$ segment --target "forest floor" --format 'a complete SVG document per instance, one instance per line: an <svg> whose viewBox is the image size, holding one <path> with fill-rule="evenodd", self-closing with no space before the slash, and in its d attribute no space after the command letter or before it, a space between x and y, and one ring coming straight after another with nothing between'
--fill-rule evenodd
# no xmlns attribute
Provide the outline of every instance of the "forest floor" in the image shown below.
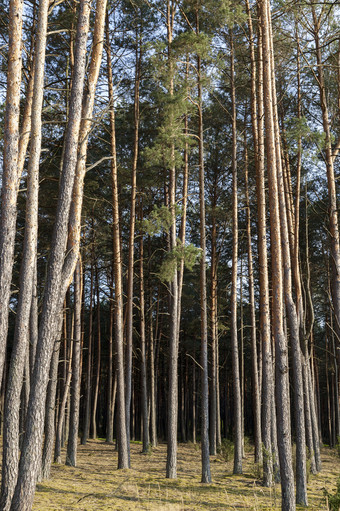
<svg viewBox="0 0 340 511"><path fill-rule="evenodd" d="M254 464L252 452L246 452L244 463L244 474L236 476L232 474L233 464L232 458L227 462L220 456L211 457L212 484L204 485L200 483L201 472L200 451L198 444L180 444L178 452L178 480L165 479L166 445L161 445L148 454L141 454L141 444L133 443L131 447L132 470L117 470L117 455L113 446L101 441L90 440L86 446L79 446L77 468L53 464L50 480L38 485L34 503L33 511L67 511L71 510L102 511L154 510L160 511L205 510L271 510L280 509L280 485L270 488L264 488L258 479L258 469ZM309 510L319 511L327 509L324 487L332 494L336 486L336 481L340 474L340 459L335 452L325 447L322 451L323 470L318 476L309 476L308 490Z"/></svg>

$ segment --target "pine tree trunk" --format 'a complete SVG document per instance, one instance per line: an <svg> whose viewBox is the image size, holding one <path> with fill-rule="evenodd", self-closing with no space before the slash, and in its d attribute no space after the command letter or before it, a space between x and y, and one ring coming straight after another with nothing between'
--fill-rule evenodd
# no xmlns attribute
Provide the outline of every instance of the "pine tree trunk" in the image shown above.
<svg viewBox="0 0 340 511"><path fill-rule="evenodd" d="M210 420L210 454L216 456L217 448L220 444L220 437L218 443L218 431L220 427L220 418L217 412L217 397L218 393L217 386L218 359L217 355L218 351L218 315L217 311L218 303L217 290L218 286L217 267L218 269L217 252L217 231L216 212L215 214L217 199L217 175L214 180L213 190L211 244L211 351L212 355L211 368L211 377Z"/></svg>
<svg viewBox="0 0 340 511"><path fill-rule="evenodd" d="M48 0L43 0L39 5L36 45L32 121L32 138L28 166L25 230L23 253L20 274L20 288L12 353L7 383L4 419L4 436L2 484L0 507L7 511L10 505L17 479L19 455L19 424L20 400L26 357L28 355L29 327L36 259L38 230L38 206L39 166L41 150L41 133L42 125L41 120L44 85L44 72L48 11L49 4Z"/></svg>
<svg viewBox="0 0 340 511"><path fill-rule="evenodd" d="M201 416L201 433L202 483L211 483L209 436L209 395L208 372L208 336L207 313L207 295L206 272L206 225L205 202L204 138L203 121L202 75L201 58L199 54L197 57L197 93L198 119L199 167L199 200L200 222L200 246L201 250L200 267L200 294L201 316ZM199 19L199 11L197 8L196 13L196 34L200 34Z"/></svg>
<svg viewBox="0 0 340 511"><path fill-rule="evenodd" d="M340 334L340 242L338 218L338 212L335 177L334 170L334 157L332 151L332 143L325 80L321 46L319 36L322 14L318 17L315 9L314 0L311 3L314 28L314 38L317 63L317 74L318 78L317 83L319 90L320 103L322 114L323 127L325 138L325 155L328 189L329 213L329 229L331 245L332 277L332 301L335 317L335 329L338 335Z"/></svg>
<svg viewBox="0 0 340 511"><path fill-rule="evenodd" d="M57 427L55 443L54 458L54 463L61 463L61 449L63 445L63 431L65 427L65 420L67 404L72 374L73 343L73 333L72 336L69 336L69 343L70 347L69 352L69 357L66 374L66 378L64 383L62 399L60 405Z"/></svg>
<svg viewBox="0 0 340 511"><path fill-rule="evenodd" d="M110 297L109 320L109 348L108 367L108 371L107 398L107 413L106 436L106 441L109 445L113 443L113 423L114 413L113 409L114 405L113 398L113 324L114 320L113 295L113 270L112 272L110 287Z"/></svg>
<svg viewBox="0 0 340 511"><path fill-rule="evenodd" d="M8 322L9 304L11 290L12 271L14 260L14 247L16 228L18 181L19 133L20 95L22 59L21 55L23 0L11 0L9 4L8 47L8 62L5 119L4 134L4 147L2 180L0 226L0 294L1 298L0 317L0 386L3 379L3 370L6 353Z"/></svg>
<svg viewBox="0 0 340 511"><path fill-rule="evenodd" d="M113 82L112 74L110 46L107 43L108 69L107 67L110 109L111 147L112 156L111 165L112 189L113 229L113 256L115 289L114 310L116 366L117 380L117 401L118 408L117 413L118 417L117 426L118 460L118 469L130 468L127 431L125 390L124 381L123 331L123 301L122 278L122 263L120 230L118 183L116 153L115 122ZM106 28L106 35L108 40L109 25L107 17Z"/></svg>
<svg viewBox="0 0 340 511"><path fill-rule="evenodd" d="M280 149L280 138L277 109L273 107L274 119L275 142L276 152L276 162L278 181L278 191L281 231L282 255L284 283L284 291L286 310L288 318L291 344L293 354L292 358L293 364L294 396L295 425L296 433L296 504L307 506L306 443L305 432L304 401L302 367L299 329L298 308L298 304L294 303L292 287L292 269L290 247L293 245L289 238L289 230L292 232L292 227L289 229L288 211L291 206L287 206L285 191L281 156ZM272 68L272 85L273 97L276 98L276 93L274 72L273 49L271 44Z"/></svg>
<svg viewBox="0 0 340 511"><path fill-rule="evenodd" d="M97 409L99 389L100 382L101 364L101 311L100 294L99 283L98 268L97 265L95 269L96 285L96 296L97 330L97 339L96 354L97 358L96 371L94 385L93 401L92 414L92 438L95 439L97 438Z"/></svg>
<svg viewBox="0 0 340 511"><path fill-rule="evenodd" d="M260 323L262 351L262 386L261 391L263 404L262 415L263 461L263 481L265 486L270 487L273 483L273 464L271 434L272 424L272 411L273 379L271 345L271 328L269 290L268 261L267 240L265 183L264 168L265 161L264 148L264 116L263 93L263 65L262 32L260 23L258 29L258 84L257 91L255 81L256 71L255 54L252 59L252 99L251 103L252 115L252 126L255 150L256 186L257 204L258 241L259 263L260 311ZM258 111L255 110L258 104Z"/></svg>
<svg viewBox="0 0 340 511"><path fill-rule="evenodd" d="M169 285L170 291L169 301L170 329L170 335L169 342L170 346L169 361L169 383L168 406L168 433L166 475L167 478L173 479L177 477L177 440L178 418L178 336L177 332L178 326L178 285L177 268L175 268L172 280ZM171 214L171 221L169 241L169 251L174 250L176 246L176 182L175 151L174 144L172 141L171 146L171 163L170 174L169 197L169 207ZM173 34L173 26L175 10L176 6L167 0L167 25L168 63L170 80L169 91L171 97L174 93L174 68L171 53L171 46ZM169 122L175 122L173 118Z"/></svg>
<svg viewBox="0 0 340 511"><path fill-rule="evenodd" d="M58 339L55 343L54 349L51 361L50 376L47 393L46 404L44 438L44 444L42 456L41 469L39 477L40 481L50 478L50 473L55 435L56 401L56 395L58 379L58 370L60 347L60 340ZM59 338L61 337L62 325L62 317L61 315L60 324L60 329L59 327L60 334Z"/></svg>
<svg viewBox="0 0 340 511"><path fill-rule="evenodd" d="M133 291L134 269L134 254L135 232L136 212L137 168L139 148L139 133L140 115L139 111L140 105L139 93L141 76L142 43L138 28L136 28L135 72L134 95L134 132L133 159L131 173L131 195L129 243L127 283L126 322L126 359L125 390L126 388L125 402L127 445L129 461L130 466L130 421L132 373L133 326Z"/></svg>
<svg viewBox="0 0 340 511"><path fill-rule="evenodd" d="M238 209L237 186L237 148L236 113L236 105L234 75L234 60L233 37L231 33L230 38L231 50L231 79L230 83L231 87L232 107L232 197L233 239L232 262L232 280L231 303L231 332L232 360L234 407L234 463L233 474L242 474L242 419L241 390L238 341L237 306L237 285L238 275L237 271L238 265Z"/></svg>
<svg viewBox="0 0 340 511"><path fill-rule="evenodd" d="M140 268L140 331L141 353L141 366L142 400L142 424L143 428L142 445L142 453L148 453L149 449L149 421L148 406L147 383L147 373L146 350L145 320L145 308L144 285L144 246L143 235L141 231L140 236L140 254L139 258ZM141 201L140 208L140 219L142 222L143 216L143 205Z"/></svg>
<svg viewBox="0 0 340 511"><path fill-rule="evenodd" d="M274 105L276 100L272 85L272 75L274 76L271 59L271 38L270 23L271 15L268 0L259 0L261 18L263 53L263 83L267 154L267 161L271 239L272 273L273 303L273 333L275 342L277 425L279 455L282 492L282 510L295 510L294 487L294 477L292 463L290 428L288 369L287 342L284 335L283 314L283 288L281 238L277 168L278 164L275 147L275 126Z"/></svg>
<svg viewBox="0 0 340 511"><path fill-rule="evenodd" d="M60 189L54 230L51 246L51 253L48 266L47 277L40 324L35 366L28 409L25 436L21 454L17 484L11 506L11 511L27 511L31 509L34 496L35 486L40 466L42 440L44 424L45 404L50 365L53 349L58 315L62 307L64 296L61 295L63 278L63 267L68 228L68 222L77 157L78 138L81 118L81 107L86 59L86 47L89 25L90 4L81 0L76 39L76 54L72 87L70 105L70 114L67 132L62 174L60 180Z"/></svg>
<svg viewBox="0 0 340 511"><path fill-rule="evenodd" d="M153 315L152 298L150 293L149 318L150 340L150 408L151 438L151 443L152 447L157 447L157 436L156 397L156 390L155 357L155 343L153 327ZM157 317L158 319L159 302L158 300L157 305ZM149 262L151 254L149 251ZM156 320L156 326L157 324L157 319ZM156 332L157 334L157 327Z"/></svg>
<svg viewBox="0 0 340 511"><path fill-rule="evenodd" d="M91 254L90 283L90 291L89 318L88 346L87 356L86 379L85 408L85 414L84 419L83 434L81 442L82 445L86 445L90 432L90 418L91 410L92 370L92 359L93 325L93 296L94 280L93 255L93 251Z"/></svg>
<svg viewBox="0 0 340 511"><path fill-rule="evenodd" d="M262 452L261 418L261 405L259 389L259 376L258 363L257 346L256 323L255 295L254 290L254 275L253 264L252 241L251 228L250 205L249 195L248 172L248 158L247 143L245 139L245 189L246 211L247 233L248 268L248 275L249 295L251 322L251 342L252 364L253 398L254 431L255 449L255 463L262 464L263 459Z"/></svg>
<svg viewBox="0 0 340 511"><path fill-rule="evenodd" d="M78 438L79 417L80 405L80 384L81 374L80 367L81 345L81 331L82 289L82 270L81 259L79 257L74 276L74 331L73 346L72 369L71 399L70 402L70 422L67 448L66 465L75 467L76 465Z"/></svg>

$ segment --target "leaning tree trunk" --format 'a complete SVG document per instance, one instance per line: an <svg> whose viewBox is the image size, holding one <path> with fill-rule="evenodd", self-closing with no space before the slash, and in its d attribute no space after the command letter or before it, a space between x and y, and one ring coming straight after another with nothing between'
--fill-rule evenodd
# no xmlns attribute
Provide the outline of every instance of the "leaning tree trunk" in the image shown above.
<svg viewBox="0 0 340 511"><path fill-rule="evenodd" d="M58 370L60 346L60 338L55 343L54 349L51 361L50 376L50 380L48 386L46 401L45 423L44 434L44 442L41 465L41 470L38 477L40 482L49 478L52 460L53 447L55 438L55 421L56 395L58 379ZM61 325L59 329L60 333L62 328L62 317L60 321Z"/></svg>
<svg viewBox="0 0 340 511"><path fill-rule="evenodd" d="M21 453L17 485L15 490L10 510L15 511L29 511L32 506L37 478L40 465L42 439L43 435L46 392L49 376L49 370L53 349L58 315L62 307L64 297L62 294L63 268L68 229L68 223L77 158L78 139L81 117L81 107L86 60L86 50L91 6L88 2L81 0L76 39L76 53L70 104L70 110L69 121L65 138L66 142L60 185L59 197L51 246L51 253L48 266L47 280L43 303L34 371L27 417L25 436Z"/></svg>
<svg viewBox="0 0 340 511"><path fill-rule="evenodd" d="M39 166L41 150L42 130L41 116L42 112L44 84L44 72L49 0L41 0L39 7L35 55L34 84L31 127L32 135L28 165L26 215L23 255L20 274L20 288L13 345L7 384L5 405L1 499L0 503L1 509L8 511L17 481L19 454L19 420L22 384L26 357L28 356L29 325L32 300L37 247L38 227L38 206Z"/></svg>
<svg viewBox="0 0 340 511"><path fill-rule="evenodd" d="M0 231L0 294L1 298L0 317L0 387L2 380L3 370L6 352L11 279L14 260L14 247L16 228L18 181L17 171L19 152L19 129L20 95L22 60L21 56L22 48L22 22L23 0L11 0L9 4L9 19L8 32L9 36L6 102L4 134L4 145L1 202Z"/></svg>

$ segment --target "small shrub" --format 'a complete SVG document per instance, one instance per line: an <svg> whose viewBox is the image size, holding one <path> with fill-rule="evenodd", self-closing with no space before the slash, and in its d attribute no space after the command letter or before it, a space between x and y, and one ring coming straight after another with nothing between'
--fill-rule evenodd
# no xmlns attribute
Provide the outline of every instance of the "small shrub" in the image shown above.
<svg viewBox="0 0 340 511"><path fill-rule="evenodd" d="M330 494L326 489L324 489L324 493L326 497L327 504L327 508L331 511L339 511L340 507L340 476L337 481L337 485L336 490L334 494Z"/></svg>
<svg viewBox="0 0 340 511"><path fill-rule="evenodd" d="M252 453L254 449L254 446L252 440L248 437L245 436L244 439L244 452L250 454L248 453Z"/></svg>
<svg viewBox="0 0 340 511"><path fill-rule="evenodd" d="M255 462L251 465L250 472L251 476L256 480L262 480L263 476L263 464L261 463L255 463Z"/></svg>
<svg viewBox="0 0 340 511"><path fill-rule="evenodd" d="M227 439L222 439L222 442L219 449L219 453L224 461L226 462L230 461L233 457L234 453L234 445L231 440Z"/></svg>

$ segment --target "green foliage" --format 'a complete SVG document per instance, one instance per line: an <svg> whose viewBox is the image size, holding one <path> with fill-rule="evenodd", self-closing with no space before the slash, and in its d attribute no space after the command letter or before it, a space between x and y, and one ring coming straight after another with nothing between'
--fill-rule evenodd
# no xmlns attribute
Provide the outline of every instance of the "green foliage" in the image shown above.
<svg viewBox="0 0 340 511"><path fill-rule="evenodd" d="M207 58L209 54L211 47L211 38L205 33L201 33L197 34L194 32L183 32L177 36L174 40L172 47L177 55L199 55L203 58Z"/></svg>
<svg viewBox="0 0 340 511"><path fill-rule="evenodd" d="M326 489L324 489L324 493L326 497L326 499L328 503L328 509L331 511L339 511L340 507L340 476L337 481L337 486L334 494L329 493Z"/></svg>
<svg viewBox="0 0 340 511"><path fill-rule="evenodd" d="M292 117L288 120L287 125L287 140L291 148L295 146L298 138L301 137L308 143L316 146L320 150L324 149L325 145L326 137L325 133L323 131L313 130L309 125L306 117L304 116L300 118L296 117Z"/></svg>
<svg viewBox="0 0 340 511"><path fill-rule="evenodd" d="M251 474L256 480L261 481L263 478L263 464L261 463L256 463L254 462L252 467L251 470Z"/></svg>
<svg viewBox="0 0 340 511"><path fill-rule="evenodd" d="M185 267L191 272L197 260L201 254L201 250L192 244L184 245L177 238L177 244L175 248L171 251L167 253L161 265L159 270L158 275L161 281L166 282L172 282L174 274L181 260L184 260Z"/></svg>
<svg viewBox="0 0 340 511"><path fill-rule="evenodd" d="M141 226L142 230L147 234L152 235L158 234L162 231L168 231L171 225L172 219L171 210L165 206L158 207L156 204L154 208L150 214L148 219L144 219Z"/></svg>
<svg viewBox="0 0 340 511"><path fill-rule="evenodd" d="M224 438L219 448L219 453L225 462L229 461L233 458L234 454L234 445L232 441L228 439Z"/></svg>

